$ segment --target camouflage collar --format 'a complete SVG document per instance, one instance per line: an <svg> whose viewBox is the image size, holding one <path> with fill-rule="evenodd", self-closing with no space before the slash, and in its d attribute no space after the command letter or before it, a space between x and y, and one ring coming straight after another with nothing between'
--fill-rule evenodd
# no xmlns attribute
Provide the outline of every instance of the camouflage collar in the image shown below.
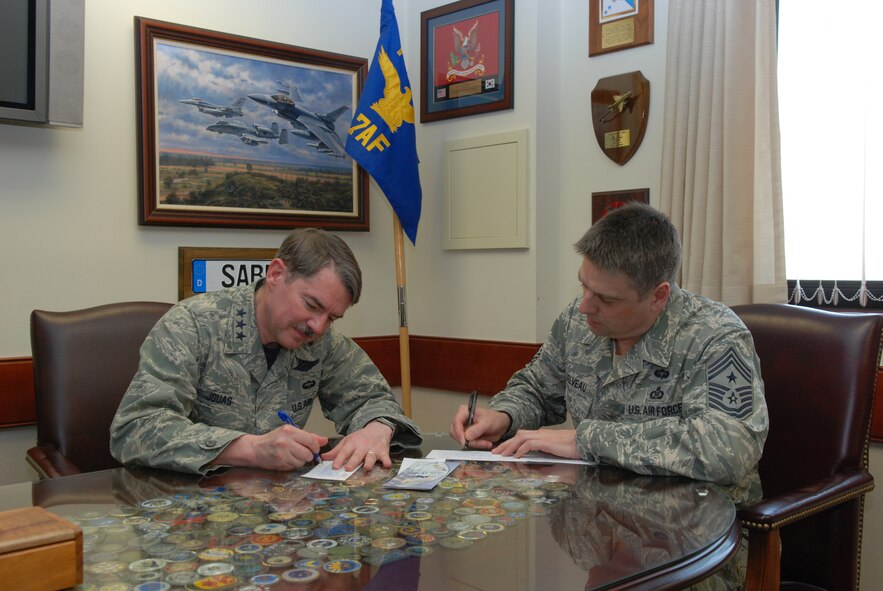
<svg viewBox="0 0 883 591"><path fill-rule="evenodd" d="M648 332L644 334L633 349L640 352L642 359L661 367L667 367L671 359L674 339L672 332L677 330L683 310L684 302L683 292L676 283L671 283L669 299L662 312Z"/></svg>
<svg viewBox="0 0 883 591"><path fill-rule="evenodd" d="M228 353L235 354L250 353L259 354L263 358L263 351L255 315L255 293L262 283L260 281L252 285L233 289L231 295L231 303L229 308L227 330L225 337L226 349ZM314 362L318 357L316 351L317 346L324 341L333 330L333 326L321 337L315 341L304 345L289 354L287 349L282 349L276 362L286 367L290 364L303 366L303 362Z"/></svg>

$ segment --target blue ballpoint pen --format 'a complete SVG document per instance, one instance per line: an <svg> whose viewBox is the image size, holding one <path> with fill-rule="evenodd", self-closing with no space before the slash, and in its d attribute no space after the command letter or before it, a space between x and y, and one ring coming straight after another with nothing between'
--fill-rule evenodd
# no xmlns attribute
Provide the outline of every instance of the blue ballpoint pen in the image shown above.
<svg viewBox="0 0 883 591"><path fill-rule="evenodd" d="M283 409L277 412L278 417L282 420L283 423L293 426L296 430L298 428L290 416ZM314 462L318 464L322 462L322 460L318 453L314 453L313 458Z"/></svg>

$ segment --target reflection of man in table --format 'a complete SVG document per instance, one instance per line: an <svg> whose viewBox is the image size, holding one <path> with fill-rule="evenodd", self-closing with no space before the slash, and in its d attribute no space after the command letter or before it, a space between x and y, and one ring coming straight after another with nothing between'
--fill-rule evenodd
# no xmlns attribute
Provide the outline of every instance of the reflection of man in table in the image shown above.
<svg viewBox="0 0 883 591"><path fill-rule="evenodd" d="M316 400L344 438L322 457L352 471L361 464L370 471L376 462L390 467L389 444L420 445L419 428L403 414L385 379L362 349L331 326L361 297L361 272L352 251L341 238L311 227L292 231L269 264L265 277L252 285L234 287L193 297L176 304L153 328L142 347L138 371L122 400L111 427L111 452L120 463L199 473L226 466L243 466L277 470L294 470L311 461L328 439L302 429ZM277 411L285 411L299 427L282 424Z"/></svg>
<svg viewBox="0 0 883 591"><path fill-rule="evenodd" d="M711 501L710 495L721 493L709 490L702 483L668 478L636 477L622 471L603 469L582 471L574 487L574 496L553 507L550 513L550 525L553 537L571 556L576 564L587 572L586 588L592 588L638 572L648 571L701 549L720 532L728 530L734 514L719 511L719 505ZM713 576L691 587L691 591L710 591L738 589L744 577L745 551L740 549L740 558L731 561Z"/></svg>

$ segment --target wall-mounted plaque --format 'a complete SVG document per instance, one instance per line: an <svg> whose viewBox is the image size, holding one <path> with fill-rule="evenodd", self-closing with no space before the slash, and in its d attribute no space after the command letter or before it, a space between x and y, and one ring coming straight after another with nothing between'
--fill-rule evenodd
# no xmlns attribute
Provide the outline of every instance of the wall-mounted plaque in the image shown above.
<svg viewBox="0 0 883 591"><path fill-rule="evenodd" d="M649 101L650 84L640 71L636 71L600 79L591 94L591 109L593 126L598 143L605 155L618 164L623 165L635 154L643 139L647 124Z"/></svg>
<svg viewBox="0 0 883 591"><path fill-rule="evenodd" d="M606 53L653 43L654 15L653 0L589 0L589 57Z"/></svg>

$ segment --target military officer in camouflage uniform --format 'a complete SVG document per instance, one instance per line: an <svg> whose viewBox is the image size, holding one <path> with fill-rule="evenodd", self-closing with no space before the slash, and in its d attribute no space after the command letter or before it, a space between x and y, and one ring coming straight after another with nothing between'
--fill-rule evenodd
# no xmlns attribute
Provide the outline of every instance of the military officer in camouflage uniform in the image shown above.
<svg viewBox="0 0 883 591"><path fill-rule="evenodd" d="M577 275L584 292L559 315L548 338L532 361L512 377L504 390L492 398L488 409L477 408L472 425L467 427L467 409L461 405L454 418L450 435L470 447L518 457L533 450L624 467L637 473L681 475L726 486L738 506L762 497L757 467L769 427L759 364L751 334L727 306L681 290L674 282L680 264L681 248L676 229L664 215L645 204L630 203L607 214L589 229L575 247L584 259ZM575 429L540 429L563 422L569 411Z"/></svg>
<svg viewBox="0 0 883 591"><path fill-rule="evenodd" d="M322 456L337 468L353 469L362 463L367 471L377 462L390 467L389 444L420 445L419 428L403 414L388 385L366 354L350 339L334 330L331 324L360 299L361 272L353 254L342 239L320 230L308 228L292 231L269 264L264 278L252 285L231 288L196 296L178 303L154 327L142 347L139 368L121 403L111 427L111 449L113 456L126 465L142 465L201 474L223 466L247 466L277 470L293 470L311 461L327 438L282 423L276 412L283 410L302 428L316 399L343 437L336 447Z"/></svg>

